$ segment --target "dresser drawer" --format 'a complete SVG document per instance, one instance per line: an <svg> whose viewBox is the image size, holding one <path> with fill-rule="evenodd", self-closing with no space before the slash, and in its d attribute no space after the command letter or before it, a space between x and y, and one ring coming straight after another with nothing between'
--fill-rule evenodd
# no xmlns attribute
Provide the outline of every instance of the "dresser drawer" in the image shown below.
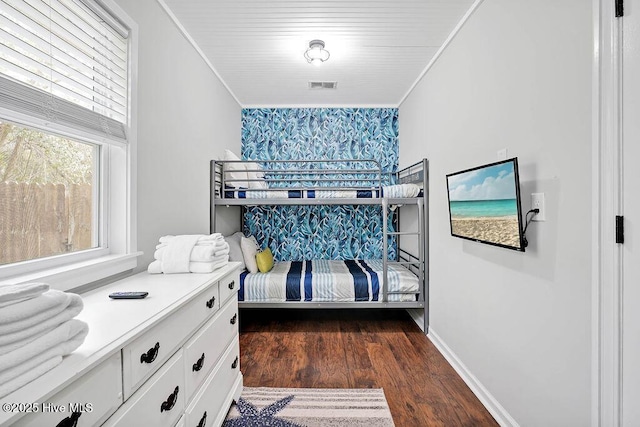
<svg viewBox="0 0 640 427"><path fill-rule="evenodd" d="M185 406L184 385L183 354L181 349L167 361L140 389L136 391L114 415L109 419L105 425L123 427L129 426L136 427L140 426L173 427L181 416Z"/></svg>
<svg viewBox="0 0 640 427"><path fill-rule="evenodd" d="M218 310L218 286L217 282L176 312L127 346L122 349L123 365L123 388L125 401L148 378L169 358L188 336Z"/></svg>
<svg viewBox="0 0 640 427"><path fill-rule="evenodd" d="M77 419L76 427L81 427L99 425L117 409L122 403L122 390L121 357L119 352L112 356L52 397L39 405L39 414L30 414L18 420L16 426L40 427L45 426L56 426L66 418Z"/></svg>
<svg viewBox="0 0 640 427"><path fill-rule="evenodd" d="M202 383L215 365L231 340L238 334L238 308L234 298L233 303L228 303L188 341L184 347L185 361L185 394L187 401Z"/></svg>
<svg viewBox="0 0 640 427"><path fill-rule="evenodd" d="M239 275L236 273L234 273L229 275L222 278L219 283L220 289L219 293L220 297L220 304L224 305L225 303L231 296L236 295L239 288Z"/></svg>
<svg viewBox="0 0 640 427"><path fill-rule="evenodd" d="M215 420L220 414L225 415L228 409L223 407L228 399L230 400L229 391L233 389L235 383L241 378L239 362L239 342L237 335L228 347L220 361L206 380L203 386L197 393L185 413L186 426L197 426L201 425L203 418L207 421L203 424L209 426L215 425ZM219 417L223 420L223 415Z"/></svg>

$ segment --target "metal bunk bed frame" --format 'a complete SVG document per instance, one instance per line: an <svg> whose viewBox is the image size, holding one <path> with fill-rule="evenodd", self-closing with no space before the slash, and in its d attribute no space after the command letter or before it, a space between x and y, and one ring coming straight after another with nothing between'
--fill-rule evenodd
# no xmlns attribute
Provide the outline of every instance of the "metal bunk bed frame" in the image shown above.
<svg viewBox="0 0 640 427"><path fill-rule="evenodd" d="M381 205L383 215L383 253L388 254L388 239L391 235L397 238L398 246L398 260L392 261L388 260L388 256L383 257L382 301L334 302L292 301L277 303L253 302L238 302L242 308L387 308L424 309L424 332L428 331L429 272L428 263L429 254L428 235L428 160L424 159L395 173L398 183L418 183L422 190L422 197L406 198L389 198L380 196L383 185L383 176L379 163L374 160L331 160L233 161L211 160L210 165L210 233L216 232L216 211L219 206L316 205ZM248 189L228 188L228 183L241 180L227 178L228 169L224 166L231 163L294 164L310 165L310 168L280 169L247 169L248 172L264 172L266 183L312 183L316 186L302 185L282 187L270 187L266 189ZM374 192L371 198L244 198L226 197L228 192L247 191L258 191L265 192L291 190L296 191L315 190L319 191L370 190ZM402 264L418 277L420 286L417 301L388 301L388 295L401 292L388 292L388 266ZM412 231L400 231L398 214L398 229L394 232L388 232L388 219L389 209L394 206L416 206L418 230ZM415 235L418 240L417 255L400 248L399 236ZM323 165L341 162L349 164L374 164L375 168L349 169L327 168ZM326 174L345 175L348 178L319 178ZM322 182L340 183L336 186L326 187L318 184ZM282 178L288 175L298 176L298 178ZM358 180L361 185L348 185ZM369 178L355 178L363 175L369 175ZM248 181L264 180L261 178Z"/></svg>

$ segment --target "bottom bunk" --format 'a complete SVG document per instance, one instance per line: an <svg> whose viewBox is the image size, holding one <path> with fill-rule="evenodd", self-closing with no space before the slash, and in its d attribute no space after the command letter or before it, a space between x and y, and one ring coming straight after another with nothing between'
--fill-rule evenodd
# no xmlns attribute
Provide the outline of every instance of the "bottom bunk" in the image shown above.
<svg viewBox="0 0 640 427"><path fill-rule="evenodd" d="M263 307L310 306L323 307L372 306L391 305L401 307L424 307L419 278L402 265L388 263L387 274L387 299L384 298L384 276L382 260L315 260L313 261L286 261L276 262L272 270L266 273L253 273L243 272L240 277L239 301L242 307Z"/></svg>

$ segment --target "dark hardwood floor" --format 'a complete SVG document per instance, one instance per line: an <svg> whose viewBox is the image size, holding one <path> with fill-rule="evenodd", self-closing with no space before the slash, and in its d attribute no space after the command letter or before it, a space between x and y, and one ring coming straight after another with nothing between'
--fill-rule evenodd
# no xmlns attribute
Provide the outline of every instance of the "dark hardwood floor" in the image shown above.
<svg viewBox="0 0 640 427"><path fill-rule="evenodd" d="M240 313L240 328L241 368L246 386L259 387L358 388L383 388L395 423L396 427L455 426L497 426L496 422L462 380L404 310L345 309L341 310L271 310L243 309Z"/></svg>

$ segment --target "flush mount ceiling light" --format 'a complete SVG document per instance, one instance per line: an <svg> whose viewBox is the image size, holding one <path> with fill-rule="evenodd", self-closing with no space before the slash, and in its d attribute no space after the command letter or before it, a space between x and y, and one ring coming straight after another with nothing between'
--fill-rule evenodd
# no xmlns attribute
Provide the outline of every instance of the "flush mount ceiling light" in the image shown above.
<svg viewBox="0 0 640 427"><path fill-rule="evenodd" d="M324 41L320 40L313 40L309 42L309 47L306 51L304 55L308 62L315 65L319 65L324 62L328 60L330 55L328 51L324 49L325 45Z"/></svg>

